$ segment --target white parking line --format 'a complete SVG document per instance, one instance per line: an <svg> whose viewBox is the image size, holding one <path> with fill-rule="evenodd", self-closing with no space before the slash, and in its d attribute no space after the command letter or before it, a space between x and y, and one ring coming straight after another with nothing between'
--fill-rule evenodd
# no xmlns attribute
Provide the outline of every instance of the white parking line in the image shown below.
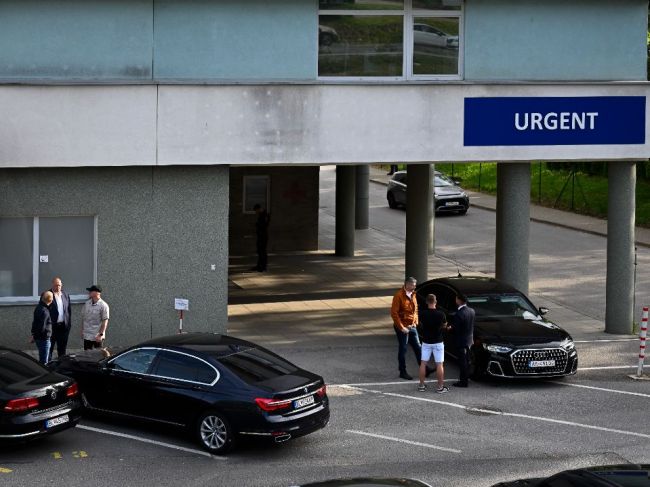
<svg viewBox="0 0 650 487"><path fill-rule="evenodd" d="M636 368L637 368L637 365L631 365L629 366L604 366L584 367L578 368L578 371L601 370L625 369Z"/></svg>
<svg viewBox="0 0 650 487"><path fill-rule="evenodd" d="M636 338L632 338L610 339L605 339L583 340L574 340L574 343L599 343L618 342L635 341L639 341L639 337L634 337Z"/></svg>
<svg viewBox="0 0 650 487"><path fill-rule="evenodd" d="M411 445L424 447L454 453L462 453L461 450L452 449L424 443L407 440L376 434L353 430L346 430L346 432L370 437L392 441Z"/></svg>
<svg viewBox="0 0 650 487"><path fill-rule="evenodd" d="M600 391L634 396L650 398L650 394L640 393L620 390L590 386L580 384L576 384L568 383L557 381L549 381L549 383L561 385L571 387L581 388Z"/></svg>
<svg viewBox="0 0 650 487"><path fill-rule="evenodd" d="M470 407L460 404L449 402L436 400L420 396L414 396L403 394L390 393L355 387L351 387L361 391L393 397L437 404L449 407L479 412L485 414L508 417L512 417L550 423L559 424L586 429L644 438L650 440L650 435L636 432L603 427L569 421L530 415L514 413L510 413L485 409Z"/></svg>
<svg viewBox="0 0 650 487"><path fill-rule="evenodd" d="M81 425L77 425L76 428L90 431L134 440L163 447L177 450L204 456L218 460L225 460L228 458L212 455L207 452L202 451L171 444L150 439L127 434L98 428Z"/></svg>

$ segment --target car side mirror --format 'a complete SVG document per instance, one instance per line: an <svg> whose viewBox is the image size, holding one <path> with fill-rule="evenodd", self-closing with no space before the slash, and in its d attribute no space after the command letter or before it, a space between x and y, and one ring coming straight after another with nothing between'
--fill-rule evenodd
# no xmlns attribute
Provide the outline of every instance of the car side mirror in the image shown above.
<svg viewBox="0 0 650 487"><path fill-rule="evenodd" d="M549 311L549 309L545 307L540 307L539 310L540 315L546 315Z"/></svg>

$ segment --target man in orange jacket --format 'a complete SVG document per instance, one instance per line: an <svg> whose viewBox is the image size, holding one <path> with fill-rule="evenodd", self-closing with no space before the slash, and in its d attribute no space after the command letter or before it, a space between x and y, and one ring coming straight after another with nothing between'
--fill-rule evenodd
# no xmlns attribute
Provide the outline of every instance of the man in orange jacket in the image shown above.
<svg viewBox="0 0 650 487"><path fill-rule="evenodd" d="M391 313L398 342L398 355L399 377L403 379L410 380L414 379L406 371L405 355L410 344L414 352L419 366L421 355L421 346L417 330L418 318L418 307L415 289L418 281L412 277L407 277L403 286L393 297L391 309Z"/></svg>

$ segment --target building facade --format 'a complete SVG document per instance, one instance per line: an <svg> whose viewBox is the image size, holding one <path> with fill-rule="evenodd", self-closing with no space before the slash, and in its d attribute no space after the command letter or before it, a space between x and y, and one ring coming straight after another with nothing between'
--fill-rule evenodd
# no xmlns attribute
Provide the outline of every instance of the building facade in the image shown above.
<svg viewBox="0 0 650 487"><path fill-rule="evenodd" d="M0 249L0 343L22 347L36 297L58 275L78 303L91 283L101 284L112 310L111 343L126 343L174 331L178 324L173 298L190 299L185 324L194 330L225 331L227 320L228 256L254 249L252 204L263 203L274 216L273 250L314 250L318 241L318 165L405 162L416 172L434 162L500 161L500 208L497 227L497 275L527 289L527 242L528 206L525 183L530 160L609 160L620 195L634 193L634 161L648 158L646 56L648 2L644 0L554 0L532 1L510 0L63 0L0 0ZM611 301L627 306L633 231L629 224L614 230L607 247L612 248ZM633 199L617 203L617 220L629 221L634 211ZM407 241L407 261L422 255L421 244L410 255Z"/></svg>

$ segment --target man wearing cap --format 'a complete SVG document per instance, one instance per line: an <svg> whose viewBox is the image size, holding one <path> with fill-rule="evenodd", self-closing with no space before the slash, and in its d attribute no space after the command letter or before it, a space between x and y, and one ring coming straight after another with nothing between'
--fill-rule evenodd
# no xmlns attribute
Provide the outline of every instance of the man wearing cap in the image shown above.
<svg viewBox="0 0 650 487"><path fill-rule="evenodd" d="M81 332L84 344L84 350L89 350L95 348L103 348L104 340L109 318L109 307L107 303L101 299L102 288L96 285L92 285L88 290L90 299L85 302L82 311Z"/></svg>

